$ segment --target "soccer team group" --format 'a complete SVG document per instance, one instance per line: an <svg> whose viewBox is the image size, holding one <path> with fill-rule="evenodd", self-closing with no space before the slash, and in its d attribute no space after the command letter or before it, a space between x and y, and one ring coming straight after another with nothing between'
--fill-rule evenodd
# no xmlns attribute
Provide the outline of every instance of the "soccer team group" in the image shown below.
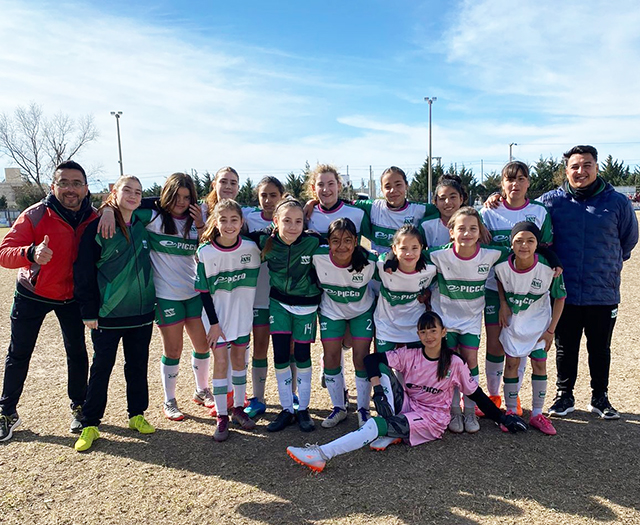
<svg viewBox="0 0 640 525"><path fill-rule="evenodd" d="M557 432L543 411L547 386L547 354L564 311L571 274L554 237L551 213L542 203L528 199L529 169L522 161L509 162L502 171L502 194L494 196L480 213L466 204L468 196L459 177L446 175L437 182L433 204L407 201L408 178L400 168L390 167L380 176L382 199L346 202L340 198L343 181L332 165L317 165L307 181L310 200L305 206L287 194L277 177L264 177L257 186L259 208L243 208L234 200L239 190L239 174L229 166L217 171L207 201L199 205L193 180L183 172L169 175L158 198L143 199L141 182L134 176L120 176L97 215L87 202L86 177L80 165L69 160L56 169L50 195L24 212L0 245L0 264L20 269L12 317L12 338L5 366L0 440L8 440L21 422L16 409L41 321L53 309L61 322L69 363L69 393L73 414L72 431L81 432L74 449L88 451L99 436L98 427L106 409L109 380L120 342L124 352L129 428L146 434L156 430L143 416L149 401L147 376L149 349L154 319L163 343L160 373L164 391L163 414L172 421L185 419L175 398L185 330L193 347L191 365L195 380L193 401L207 408L216 419L214 441L228 440L230 424L253 431L256 417L266 412L265 387L268 375L268 350L270 341L281 410L265 429L277 433L295 422L304 433L316 429L309 411L312 380L311 348L318 328L323 350L321 375L333 408L321 427L332 428L347 418L349 399L344 372L344 356L351 352L355 376L358 430L322 446L288 447L290 458L319 472L330 458L367 445L379 451L404 440L413 446L442 437L444 431L474 433L480 429L477 417L489 417L505 432L525 430L519 393L527 362L531 362L532 407L528 425L550 436ZM84 368L76 363L69 346L84 346L84 326L90 328L94 352L87 388L79 384ZM591 157L597 168L597 154L578 146L565 155L569 183L573 164L578 174L586 171ZM558 394L548 414L562 416L573 410L572 386L563 390L559 373ZM589 409L604 418L620 417L591 379L594 393ZM480 340L483 318L486 332L486 395L478 385ZM580 202L581 190L605 183L599 177L559 188ZM620 267L637 241L637 224L631 211L636 237L619 241ZM61 241L70 226L78 241ZM250 363L252 396L245 391ZM362 236L370 241L371 251L360 245ZM24 313L34 301L38 312ZM73 270L59 277L65 263ZM376 415L369 413L372 399Z"/></svg>

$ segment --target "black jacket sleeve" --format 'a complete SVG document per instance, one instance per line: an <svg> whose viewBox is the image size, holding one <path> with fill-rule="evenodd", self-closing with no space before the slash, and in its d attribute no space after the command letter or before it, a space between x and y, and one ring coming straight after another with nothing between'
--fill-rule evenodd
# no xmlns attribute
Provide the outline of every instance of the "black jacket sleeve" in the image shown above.
<svg viewBox="0 0 640 525"><path fill-rule="evenodd" d="M101 247L95 240L97 232L98 219L94 219L86 228L81 239L78 250L78 254L73 266L74 288L74 296L79 305L83 320L97 320L101 302L101 296L97 280L97 270L96 263L100 259L101 251Z"/></svg>
<svg viewBox="0 0 640 525"><path fill-rule="evenodd" d="M215 311L213 300L209 292L200 292L200 296L206 313L209 321L210 325L218 324L219 320Z"/></svg>

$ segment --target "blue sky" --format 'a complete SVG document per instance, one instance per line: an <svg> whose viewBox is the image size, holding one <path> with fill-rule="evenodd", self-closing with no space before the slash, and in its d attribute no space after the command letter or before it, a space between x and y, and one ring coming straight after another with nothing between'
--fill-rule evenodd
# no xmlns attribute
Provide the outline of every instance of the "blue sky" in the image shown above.
<svg viewBox="0 0 640 525"><path fill-rule="evenodd" d="M39 102L48 113L92 114L102 136L77 159L97 173L93 189L115 179L118 173L115 121L109 111L120 109L124 171L140 176L144 184L161 183L166 175L179 170L213 171L230 164L255 182L268 173L284 179L289 171L300 172L306 161L334 163L358 185L371 165L377 177L388 165L398 165L413 174L426 158L428 109L424 96L437 96L433 109L433 154L447 164L465 164L477 173L500 169L507 160L512 141L514 157L532 163L540 157L557 156L576 143L592 143L604 158L608 153L634 167L640 164L640 30L640 4L634 1L607 2L482 0L455 2L354 0L350 1L140 2L48 2L0 0L0 112L12 112L17 105ZM8 159L0 157L0 166L10 167Z"/></svg>

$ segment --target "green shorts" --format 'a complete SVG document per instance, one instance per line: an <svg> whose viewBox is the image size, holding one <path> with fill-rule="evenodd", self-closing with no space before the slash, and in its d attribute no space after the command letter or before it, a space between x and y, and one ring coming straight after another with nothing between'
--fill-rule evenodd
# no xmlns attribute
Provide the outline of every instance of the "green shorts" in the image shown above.
<svg viewBox="0 0 640 525"><path fill-rule="evenodd" d="M317 325L317 311L308 314L300 315L296 315L291 313L284 308L280 302L270 298L269 321L271 334L291 334L294 341L301 343L311 343L315 342L316 329Z"/></svg>
<svg viewBox="0 0 640 525"><path fill-rule="evenodd" d="M472 334L462 334L454 332L447 332L446 336L447 346L451 349L455 351L460 347L464 347L468 349L477 350L480 345L480 336Z"/></svg>
<svg viewBox="0 0 640 525"><path fill-rule="evenodd" d="M319 313L320 329L320 337L322 341L335 340L342 340L345 334L347 323L349 327L353 339L372 340L374 332L373 315L373 308L366 312L356 317L349 320L332 320L320 314Z"/></svg>
<svg viewBox="0 0 640 525"><path fill-rule="evenodd" d="M493 290L485 289L485 306L484 310L485 326L494 325L499 325L499 315L500 301L498 292Z"/></svg>
<svg viewBox="0 0 640 525"><path fill-rule="evenodd" d="M540 361L546 361L548 355L544 348L538 348L531 352L528 357L533 360ZM508 357L515 357L513 356L509 356L511 355L507 354Z"/></svg>
<svg viewBox="0 0 640 525"><path fill-rule="evenodd" d="M227 346L227 344L231 344L237 346L245 346L249 343L250 339L250 335L245 335L247 336L242 336L233 341L223 342L218 342L215 347Z"/></svg>
<svg viewBox="0 0 640 525"><path fill-rule="evenodd" d="M156 309L155 322L160 327L173 325L183 322L188 319L199 318L202 316L203 305L199 294L190 299L182 301L176 301L159 298L156 298Z"/></svg>
<svg viewBox="0 0 640 525"><path fill-rule="evenodd" d="M264 326L269 326L269 309L253 309L253 327Z"/></svg>

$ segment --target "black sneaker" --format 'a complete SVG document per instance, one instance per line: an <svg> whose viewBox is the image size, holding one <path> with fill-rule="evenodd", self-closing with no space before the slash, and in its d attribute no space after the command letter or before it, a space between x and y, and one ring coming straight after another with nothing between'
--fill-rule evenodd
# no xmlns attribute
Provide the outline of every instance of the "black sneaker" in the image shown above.
<svg viewBox="0 0 640 525"><path fill-rule="evenodd" d="M555 416L564 416L571 412L575 411L575 401L573 396L569 394L565 393L558 393L555 398L554 402L549 409L548 414Z"/></svg>
<svg viewBox="0 0 640 525"><path fill-rule="evenodd" d="M597 414L603 419L613 420L614 419L620 419L620 415L618 411L612 407L609 401L606 393L596 398L592 398L590 404L587 405L587 409L593 413Z"/></svg>
<svg viewBox="0 0 640 525"><path fill-rule="evenodd" d="M276 419L267 425L266 430L269 432L277 432L282 430L293 423L295 420L294 414L286 410L282 410L277 416Z"/></svg>
<svg viewBox="0 0 640 525"><path fill-rule="evenodd" d="M15 413L9 416L4 415L0 415L0 442L8 441L12 437L14 429L22 423L17 413Z"/></svg>
<svg viewBox="0 0 640 525"><path fill-rule="evenodd" d="M70 433L81 433L83 428L81 420L82 420L82 405L77 405L71 408L72 419L70 426Z"/></svg>
<svg viewBox="0 0 640 525"><path fill-rule="evenodd" d="M312 419L308 410L299 410L297 413L297 419L300 430L304 432L310 432L315 430L315 425Z"/></svg>

